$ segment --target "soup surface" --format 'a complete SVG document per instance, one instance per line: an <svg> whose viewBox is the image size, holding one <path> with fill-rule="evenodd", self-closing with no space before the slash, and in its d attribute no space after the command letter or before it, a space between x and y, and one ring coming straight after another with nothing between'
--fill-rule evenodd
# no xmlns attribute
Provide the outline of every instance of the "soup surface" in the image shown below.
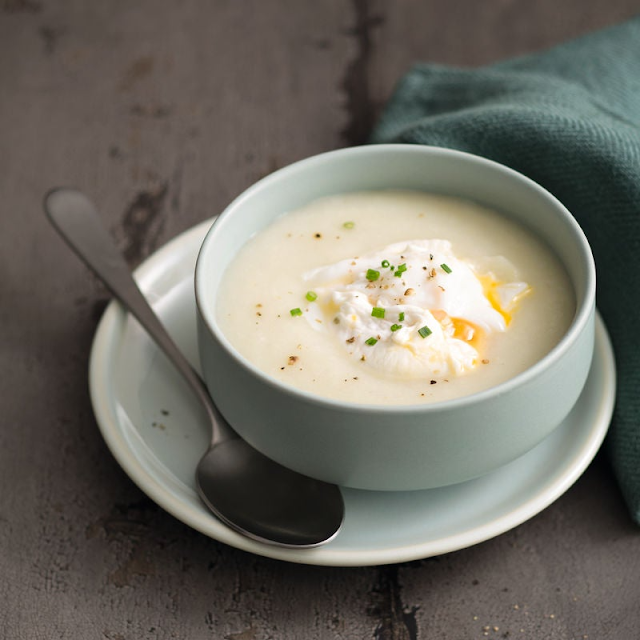
<svg viewBox="0 0 640 640"><path fill-rule="evenodd" d="M233 346L258 369L284 383L324 397L365 404L415 404L445 400L474 393L503 382L531 366L556 345L573 319L575 304L572 287L560 262L539 239L523 227L497 213L464 200L410 191L378 191L339 195L317 200L298 210L284 214L246 243L226 272L216 303L218 324Z"/></svg>

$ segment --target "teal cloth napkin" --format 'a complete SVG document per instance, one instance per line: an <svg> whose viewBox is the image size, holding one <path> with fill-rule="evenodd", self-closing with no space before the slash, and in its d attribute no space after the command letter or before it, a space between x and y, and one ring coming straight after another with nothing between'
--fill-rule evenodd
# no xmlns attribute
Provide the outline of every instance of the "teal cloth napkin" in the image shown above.
<svg viewBox="0 0 640 640"><path fill-rule="evenodd" d="M476 69L465 69L434 65L417 65L401 80L372 137L372 142L401 142L454 148L490 158L523 173L549 190L573 213L589 239L595 258L598 278L597 303L611 336L617 361L618 387L616 410L607 443L615 473L634 520L640 522L640 16L628 22L583 37L540 54L530 55Z"/></svg>

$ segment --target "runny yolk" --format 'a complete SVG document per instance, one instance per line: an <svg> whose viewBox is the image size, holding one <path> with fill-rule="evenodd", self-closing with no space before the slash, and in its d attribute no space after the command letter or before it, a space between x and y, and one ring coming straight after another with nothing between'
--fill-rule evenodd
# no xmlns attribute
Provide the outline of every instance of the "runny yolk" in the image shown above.
<svg viewBox="0 0 640 640"><path fill-rule="evenodd" d="M479 333L474 325L460 318L450 318L454 328L454 337L461 340L474 344L477 340Z"/></svg>
<svg viewBox="0 0 640 640"><path fill-rule="evenodd" d="M443 310L433 310L432 314L436 320L441 323L449 321L454 329L453 337L467 342L479 351L482 340L483 333L476 325L464 319L455 317L449 317Z"/></svg>
<svg viewBox="0 0 640 640"><path fill-rule="evenodd" d="M494 309L501 314L504 319L507 326L509 325L512 319L512 315L501 306L499 296L497 292L497 287L501 284L490 276L481 276L479 279L482 285L486 297Z"/></svg>
<svg viewBox="0 0 640 640"><path fill-rule="evenodd" d="M475 325L463 319L457 318L450 318L454 328L454 337L465 341L475 348L478 353L482 353L484 349L484 332Z"/></svg>

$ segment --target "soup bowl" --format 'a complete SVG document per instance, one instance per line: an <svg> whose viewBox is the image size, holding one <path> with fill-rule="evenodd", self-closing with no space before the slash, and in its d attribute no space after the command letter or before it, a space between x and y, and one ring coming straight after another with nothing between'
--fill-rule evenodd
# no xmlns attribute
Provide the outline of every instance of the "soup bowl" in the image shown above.
<svg viewBox="0 0 640 640"><path fill-rule="evenodd" d="M542 441L559 425L577 401L587 377L594 349L595 267L588 242L573 216L554 196L528 178L493 161L455 150L415 145L373 145L328 152L287 166L259 181L234 200L216 220L203 242L196 265L195 282L199 354L205 382L219 409L238 434L265 455L298 472L347 487L391 491L427 489L457 483L478 477L514 460ZM332 399L297 389L266 374L240 354L223 333L217 319L221 312L218 293L227 267L249 239L285 212L293 211L323 196L381 189L407 189L458 197L486 206L523 225L544 242L564 266L573 290L576 313L557 345L532 366L504 382L475 394L429 404L401 405L367 405Z"/></svg>

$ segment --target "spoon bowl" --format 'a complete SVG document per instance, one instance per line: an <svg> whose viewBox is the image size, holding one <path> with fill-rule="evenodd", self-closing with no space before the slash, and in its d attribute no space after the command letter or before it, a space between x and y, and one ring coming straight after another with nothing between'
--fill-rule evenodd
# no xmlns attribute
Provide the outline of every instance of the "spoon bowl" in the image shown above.
<svg viewBox="0 0 640 640"><path fill-rule="evenodd" d="M87 266L100 278L113 294L138 321L182 375L206 411L211 427L211 443L195 469L196 485L201 499L214 514L233 529L255 540L285 547L313 547L326 543L337 535L344 517L344 504L341 492L336 485L311 478L284 467L253 448L234 431L215 406L202 380L177 347L135 283L129 268L102 224L95 206L85 195L75 189L57 188L45 195L44 209L54 227Z"/></svg>

